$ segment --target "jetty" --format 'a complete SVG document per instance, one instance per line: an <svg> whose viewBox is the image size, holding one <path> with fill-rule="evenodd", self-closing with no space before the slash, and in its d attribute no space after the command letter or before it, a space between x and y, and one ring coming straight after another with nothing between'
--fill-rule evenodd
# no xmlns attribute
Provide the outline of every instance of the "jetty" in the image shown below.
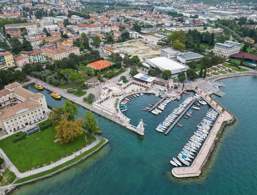
<svg viewBox="0 0 257 195"><path fill-rule="evenodd" d="M172 169L172 175L178 178L184 178L197 177L201 175L202 171L203 168L211 154L215 146L217 135L221 132L225 125L232 123L234 119L233 115L231 114L223 108L220 104L215 101L208 95L202 91L197 91L197 92L212 108L218 112L219 112L219 116L215 122L210 132L202 146L196 157L190 166L186 167L176 167Z"/></svg>
<svg viewBox="0 0 257 195"><path fill-rule="evenodd" d="M150 112L156 108L163 102L167 99L167 96L166 96L162 98L158 101L150 108L147 110Z"/></svg>
<svg viewBox="0 0 257 195"><path fill-rule="evenodd" d="M164 134L166 135L170 134L169 133L175 126L185 114L191 107L196 101L198 99L194 98L187 106L183 111L175 120L171 125L165 132Z"/></svg>

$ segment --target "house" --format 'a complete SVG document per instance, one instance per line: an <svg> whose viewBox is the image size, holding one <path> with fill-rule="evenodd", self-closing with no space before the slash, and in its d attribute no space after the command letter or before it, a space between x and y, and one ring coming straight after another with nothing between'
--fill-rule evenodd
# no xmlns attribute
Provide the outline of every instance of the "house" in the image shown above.
<svg viewBox="0 0 257 195"><path fill-rule="evenodd" d="M70 54L80 55L80 51L78 47L57 47L55 48L47 48L43 50L43 55L50 59L55 61L56 60L63 60L61 59L65 58L69 57Z"/></svg>
<svg viewBox="0 0 257 195"><path fill-rule="evenodd" d="M14 58L12 54L13 53L11 53L8 51L1 51L0 54L0 69L5 69L10 68L15 66Z"/></svg>
<svg viewBox="0 0 257 195"><path fill-rule="evenodd" d="M28 55L24 54L21 54L15 57L15 62L18 67L22 68L24 65L29 64L29 59Z"/></svg>
<svg viewBox="0 0 257 195"><path fill-rule="evenodd" d="M41 51L39 50L35 50L31 51L25 51L21 53L27 55L29 59L29 63L43 63L47 61L46 57L42 55Z"/></svg>
<svg viewBox="0 0 257 195"><path fill-rule="evenodd" d="M0 129L5 130L8 134L12 134L18 131L27 129L27 128L31 127L40 122L48 117L48 110L46 101L44 95L37 93L33 93L22 87L19 83L15 82L4 87L4 89L0 90Z"/></svg>

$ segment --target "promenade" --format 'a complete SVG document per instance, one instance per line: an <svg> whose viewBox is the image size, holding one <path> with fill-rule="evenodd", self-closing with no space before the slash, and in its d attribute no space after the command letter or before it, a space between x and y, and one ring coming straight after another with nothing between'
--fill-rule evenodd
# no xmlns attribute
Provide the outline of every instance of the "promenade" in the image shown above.
<svg viewBox="0 0 257 195"><path fill-rule="evenodd" d="M1 155L4 159L6 163L8 168L15 174L18 179L23 178L42 173L57 167L69 161L74 159L82 154L87 151L90 150L100 143L101 139L97 137L97 139L89 145L77 151L72 154L57 161L48 165L35 169L28 171L24 172L20 172L7 156L3 150L1 149L0 148L0 153Z"/></svg>
<svg viewBox="0 0 257 195"><path fill-rule="evenodd" d="M86 109L91 111L97 114L114 122L126 128L139 135L143 136L144 134L143 132L139 131L130 124L129 121L125 120L124 120L122 116L117 114L111 114L97 107L95 107L89 104L85 103L83 99L85 97L78 97L72 94L66 92L66 90L56 87L53 86L49 84L38 79L31 77L27 77L30 79L30 83L40 83L47 89L58 93L63 97L85 108Z"/></svg>
<svg viewBox="0 0 257 195"><path fill-rule="evenodd" d="M214 109L219 112L219 116L213 126L208 136L202 146L199 152L190 167L176 167L172 169L172 175L178 178L182 178L197 177L201 175L202 171L202 169L209 158L215 146L215 143L217 136L223 128L226 123L228 124L232 122L234 118L233 117L230 113L225 110L219 104L206 94L203 92L198 91L198 95L199 93L203 99Z"/></svg>

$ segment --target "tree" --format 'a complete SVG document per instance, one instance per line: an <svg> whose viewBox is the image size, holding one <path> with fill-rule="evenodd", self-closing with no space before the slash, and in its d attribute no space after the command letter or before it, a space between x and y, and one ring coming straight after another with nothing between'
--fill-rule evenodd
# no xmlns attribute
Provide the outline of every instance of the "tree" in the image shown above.
<svg viewBox="0 0 257 195"><path fill-rule="evenodd" d="M101 133L101 131L97 124L97 123L94 116L92 112L87 112L85 116L85 118L83 126L90 134L97 134Z"/></svg>
<svg viewBox="0 0 257 195"><path fill-rule="evenodd" d="M134 75L138 74L138 71L136 67L132 67L130 70L130 75L132 76L136 76Z"/></svg>
<svg viewBox="0 0 257 195"><path fill-rule="evenodd" d="M15 54L19 54L22 50L23 45L22 44L17 38L12 38L11 37L10 42L12 48L12 52Z"/></svg>
<svg viewBox="0 0 257 195"><path fill-rule="evenodd" d="M186 73L182 72L178 74L178 79L180 82L184 82L186 78L185 75L185 74Z"/></svg>
<svg viewBox="0 0 257 195"><path fill-rule="evenodd" d="M95 101L95 97L94 94L90 94L92 93L88 94L88 95L86 98L85 96L83 100L88 103L91 104Z"/></svg>
<svg viewBox="0 0 257 195"><path fill-rule="evenodd" d="M126 30L124 30L121 34L120 41L123 42L124 42L130 39L130 36L128 31Z"/></svg>
<svg viewBox="0 0 257 195"><path fill-rule="evenodd" d="M96 36L92 37L92 45L98 48L100 46L101 42L101 40L99 36Z"/></svg>
<svg viewBox="0 0 257 195"><path fill-rule="evenodd" d="M107 33L106 33L105 37L106 41L106 43L110 44L114 43L114 35L112 30L111 32Z"/></svg>
<svg viewBox="0 0 257 195"><path fill-rule="evenodd" d="M64 112L63 108L55 108L50 112L49 117L49 119L54 126L57 125L60 121L65 119L66 121L68 117L67 115L68 114Z"/></svg>
<svg viewBox="0 0 257 195"><path fill-rule="evenodd" d="M55 128L56 132L56 137L60 143L65 144L69 143L76 139L77 138L81 135L83 134L83 132L82 121L79 120L75 121L71 121L64 119L62 119Z"/></svg>
<svg viewBox="0 0 257 195"><path fill-rule="evenodd" d="M45 27L43 30L43 31L46 35L47 37L51 36L51 35Z"/></svg>
<svg viewBox="0 0 257 195"><path fill-rule="evenodd" d="M64 113L66 113L68 121L69 120L74 120L77 113L77 108L75 104L70 101L66 101L64 104L63 109Z"/></svg>
<svg viewBox="0 0 257 195"><path fill-rule="evenodd" d="M28 41L26 40L28 39L23 38L22 46L22 50L25 51L32 51L33 48L32 47L31 43Z"/></svg>
<svg viewBox="0 0 257 195"><path fill-rule="evenodd" d="M136 21L133 25L133 30L137 32L141 32L141 25L137 22Z"/></svg>
<svg viewBox="0 0 257 195"><path fill-rule="evenodd" d="M171 78L171 71L169 70L164 70L162 74L162 78L165 80L167 80Z"/></svg>
<svg viewBox="0 0 257 195"><path fill-rule="evenodd" d="M90 49L89 42L89 40L86 34L84 33L82 33L79 40L80 44L80 49L82 50L86 49Z"/></svg>

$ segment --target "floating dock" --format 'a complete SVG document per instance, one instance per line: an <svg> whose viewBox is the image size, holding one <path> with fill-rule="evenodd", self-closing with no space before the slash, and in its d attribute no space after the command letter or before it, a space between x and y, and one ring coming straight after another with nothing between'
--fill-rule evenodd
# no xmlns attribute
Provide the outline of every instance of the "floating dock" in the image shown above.
<svg viewBox="0 0 257 195"><path fill-rule="evenodd" d="M184 110L176 119L171 125L165 132L164 134L166 135L170 134L169 133L180 120L191 107L197 100L195 97L194 101L193 99L191 103L190 101L190 103Z"/></svg>
<svg viewBox="0 0 257 195"><path fill-rule="evenodd" d="M176 167L172 169L172 175L178 178L184 178L197 177L201 175L202 171L202 169L210 156L215 146L215 143L217 136L226 124L231 124L234 120L234 119L233 115L228 112L223 108L215 101L210 97L207 95L203 93L201 93L201 97L214 109L220 113L219 116L213 126L209 133L209 134L202 146L196 157L192 163L191 166L185 167Z"/></svg>

